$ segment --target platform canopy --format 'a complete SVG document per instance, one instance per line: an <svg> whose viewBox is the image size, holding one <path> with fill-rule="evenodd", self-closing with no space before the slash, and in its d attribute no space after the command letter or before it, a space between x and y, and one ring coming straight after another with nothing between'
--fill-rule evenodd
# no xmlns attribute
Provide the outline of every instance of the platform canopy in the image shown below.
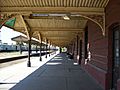
<svg viewBox="0 0 120 90"><path fill-rule="evenodd" d="M24 43L28 43L28 38L24 36L21 35L11 38L11 40L17 42L22 43L20 42ZM31 40L31 44L36 45L40 45L40 42L33 39ZM44 46L46 45L42 43L42 46Z"/></svg>
<svg viewBox="0 0 120 90"><path fill-rule="evenodd" d="M69 45L78 35L81 39L83 37L83 33L86 26L88 20L90 20L96 23L101 28L103 33L104 33L104 9L108 3L110 1L108 0L0 0L0 13L1 17L0 24L5 25L4 23L11 19L15 18L16 20L14 26L10 28L12 28L17 31L21 32L25 34L29 37L29 35L39 40L40 40L40 36L44 42L46 39L54 45L63 47Z"/></svg>

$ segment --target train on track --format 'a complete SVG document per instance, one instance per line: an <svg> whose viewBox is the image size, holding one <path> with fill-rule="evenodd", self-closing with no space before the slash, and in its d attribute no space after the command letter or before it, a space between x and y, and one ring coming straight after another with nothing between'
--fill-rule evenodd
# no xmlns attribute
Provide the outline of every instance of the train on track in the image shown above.
<svg viewBox="0 0 120 90"><path fill-rule="evenodd" d="M1 45L0 46L0 52L4 52L15 51L20 51L22 48L23 51L27 51L28 49L28 47L26 46L14 45L3 44ZM34 50L35 50L35 48L31 48Z"/></svg>

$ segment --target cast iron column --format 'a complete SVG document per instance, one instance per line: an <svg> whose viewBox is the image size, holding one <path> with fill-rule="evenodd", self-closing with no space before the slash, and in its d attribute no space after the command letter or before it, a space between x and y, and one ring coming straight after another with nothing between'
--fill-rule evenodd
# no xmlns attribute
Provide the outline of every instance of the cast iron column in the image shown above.
<svg viewBox="0 0 120 90"><path fill-rule="evenodd" d="M79 65L81 65L82 55L82 40L80 40L80 48L79 59Z"/></svg>
<svg viewBox="0 0 120 90"><path fill-rule="evenodd" d="M47 43L48 41L46 39L46 57L44 58L47 58Z"/></svg>
<svg viewBox="0 0 120 90"><path fill-rule="evenodd" d="M62 53L62 48L60 46L60 53Z"/></svg>
<svg viewBox="0 0 120 90"><path fill-rule="evenodd" d="M36 54L38 52L37 48L37 44L36 47Z"/></svg>
<svg viewBox="0 0 120 90"><path fill-rule="evenodd" d="M72 59L74 59L75 51L75 42L73 42L73 46L72 49L73 47L72 52Z"/></svg>
<svg viewBox="0 0 120 90"><path fill-rule="evenodd" d="M56 45L55 47L55 55L56 53Z"/></svg>
<svg viewBox="0 0 120 90"><path fill-rule="evenodd" d="M31 49L31 37L29 41L28 39L28 59L27 66L30 67L31 67L30 57Z"/></svg>
<svg viewBox="0 0 120 90"><path fill-rule="evenodd" d="M49 45L49 58L50 56L50 43Z"/></svg>
<svg viewBox="0 0 120 90"><path fill-rule="evenodd" d="M42 61L41 55L42 57L41 52L42 43L40 43L40 47L39 51L40 51L39 55L40 57L40 61Z"/></svg>
<svg viewBox="0 0 120 90"><path fill-rule="evenodd" d="M77 51L77 56L78 54L78 39L79 39L77 34L77 47L76 45Z"/></svg>
<svg viewBox="0 0 120 90"><path fill-rule="evenodd" d="M20 54L22 54L22 43L21 41L19 45L20 47Z"/></svg>

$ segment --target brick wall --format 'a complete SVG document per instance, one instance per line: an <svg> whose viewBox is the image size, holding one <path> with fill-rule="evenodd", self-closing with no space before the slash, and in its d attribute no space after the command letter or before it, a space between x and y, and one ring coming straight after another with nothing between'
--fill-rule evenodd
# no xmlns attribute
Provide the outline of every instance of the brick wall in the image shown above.
<svg viewBox="0 0 120 90"><path fill-rule="evenodd" d="M82 67L84 67L89 74L93 76L104 89L106 88L106 81L107 69L107 65L108 57L107 59L108 53L107 51L108 47L108 42L107 44L108 39L104 36L103 37L102 32L100 28L94 23L90 21L89 20L87 24L88 28L88 36L89 52L90 52L88 56L89 58L88 62L86 64L85 61L84 56L82 59ZM84 46L84 37L83 39L83 48ZM84 52L84 47L83 50Z"/></svg>
<svg viewBox="0 0 120 90"><path fill-rule="evenodd" d="M113 32L109 30L109 28L112 24L116 23L120 23L120 0L110 0L110 1L107 6L105 10L106 16L106 34L107 35L103 36L101 31L99 27L94 23L90 21L88 23L88 42L90 45L91 59L86 65L84 64L85 60L83 56L82 63L83 65L82 66L96 79L105 90L109 90L111 86L112 74L112 33L110 32ZM120 84L120 80L118 80L118 90L120 90L119 86ZM83 42L83 48L84 47L84 43ZM84 48L83 49L84 52Z"/></svg>
<svg viewBox="0 0 120 90"><path fill-rule="evenodd" d="M106 8L105 9L105 13L106 17L105 18L106 22L105 27L106 25L106 29L105 36L102 35L102 30L99 28L100 27L91 21L88 21L87 25L88 27L88 36L89 50L91 54L90 60L89 60L86 65L85 63L84 50L85 49L84 42L84 38L83 36L82 43L82 60L81 65L90 75L94 77L97 81L104 89L105 90L110 90L112 77L112 32L113 31L109 30L109 27L115 23L119 23L120 25L120 0L110 0ZM76 53L76 48L74 50L74 58L76 59L77 54ZM118 80L118 90L120 90L120 80ZM76 40L74 40L75 42L72 47L75 45L75 48L76 46ZM78 53L80 49L79 45L78 44Z"/></svg>

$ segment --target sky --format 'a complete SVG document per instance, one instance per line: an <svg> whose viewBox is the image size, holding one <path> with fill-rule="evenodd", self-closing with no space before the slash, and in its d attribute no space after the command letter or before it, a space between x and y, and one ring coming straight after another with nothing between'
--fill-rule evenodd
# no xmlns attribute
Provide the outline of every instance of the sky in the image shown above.
<svg viewBox="0 0 120 90"><path fill-rule="evenodd" d="M8 28L4 26L0 29L1 33L0 31L0 40L2 40L2 43L8 43L9 45L14 44L16 43L10 39L12 38L20 35L24 35L21 33L17 32L12 29Z"/></svg>
<svg viewBox="0 0 120 90"><path fill-rule="evenodd" d="M11 40L11 38L21 35L23 36L27 36L19 32L15 31L12 29L8 28L4 26L2 26L2 28L0 30L0 40L2 40L2 43L8 43L8 45L16 44L16 42ZM38 41L37 39L33 38L31 39ZM44 43L43 41L42 43Z"/></svg>
<svg viewBox="0 0 120 90"><path fill-rule="evenodd" d="M8 28L4 26L0 29L0 40L2 40L2 43L8 43L9 45L14 44L16 44L16 42L11 40L11 38L21 35L26 37L27 36L19 32L15 31L12 29ZM33 38L31 39L38 41L37 39Z"/></svg>

